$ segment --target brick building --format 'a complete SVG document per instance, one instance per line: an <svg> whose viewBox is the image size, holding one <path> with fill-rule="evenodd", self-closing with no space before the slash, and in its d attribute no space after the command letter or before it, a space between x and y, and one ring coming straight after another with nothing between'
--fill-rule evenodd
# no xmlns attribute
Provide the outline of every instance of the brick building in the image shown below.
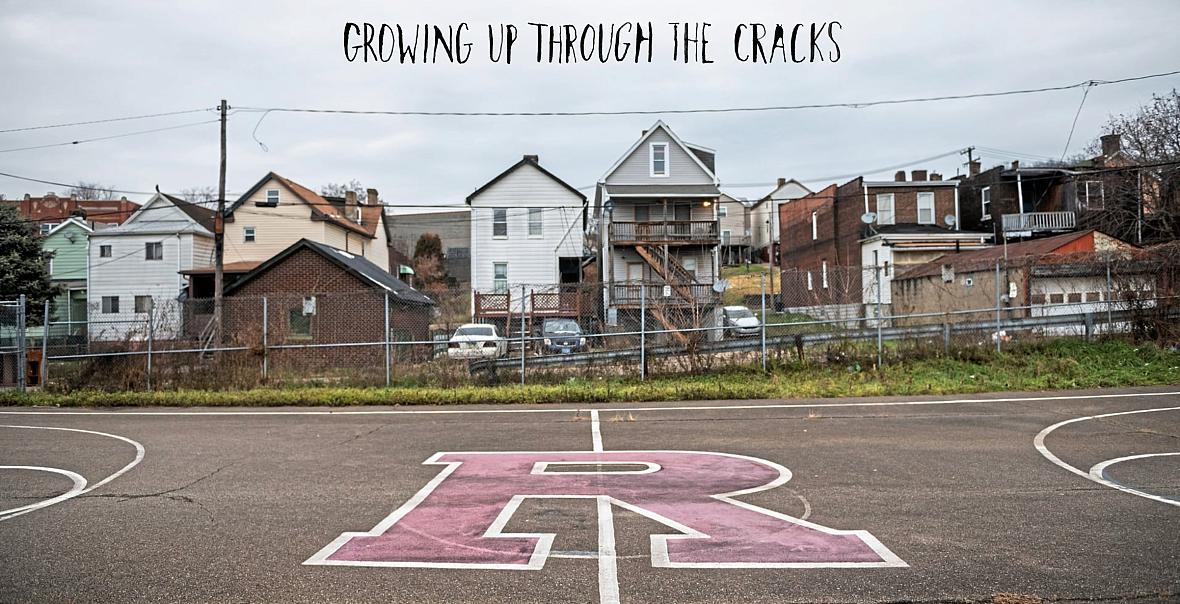
<svg viewBox="0 0 1180 604"><path fill-rule="evenodd" d="M905 172L898 172L893 181L868 181L861 177L839 186L833 185L780 207L782 290L809 304L783 300L787 307L824 307L823 315L869 316L876 312L878 286L875 275L880 274L882 305L890 303L889 281L909 268L946 254L986 246L987 234L960 230L957 181L946 181L924 170L915 170L908 181Z"/></svg>
<svg viewBox="0 0 1180 604"><path fill-rule="evenodd" d="M117 200L78 200L74 195L60 197L51 192L41 197L32 197L27 194L21 199L3 201L16 206L23 217L40 222L42 226L42 232L46 232L74 215L84 221L116 225L121 224L140 208L140 204L127 200L125 196Z"/></svg>
<svg viewBox="0 0 1180 604"><path fill-rule="evenodd" d="M250 271L225 290L228 299L267 298L266 331L269 345L330 344L384 342L385 310L388 297L390 340L395 341L427 341L437 304L433 299L419 292L365 258L313 241L302 239ZM315 360L325 365L371 364L373 357L384 354L383 347L362 347L319 348ZM254 316L243 318L230 316L235 308L254 314L256 305L226 304L226 324L247 326L261 321ZM314 357L302 352L299 357L303 363Z"/></svg>

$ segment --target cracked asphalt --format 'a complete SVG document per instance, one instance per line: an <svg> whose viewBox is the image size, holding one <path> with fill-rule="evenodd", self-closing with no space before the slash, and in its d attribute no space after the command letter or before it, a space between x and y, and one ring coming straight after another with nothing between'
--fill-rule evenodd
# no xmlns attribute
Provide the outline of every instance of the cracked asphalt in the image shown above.
<svg viewBox="0 0 1180 604"><path fill-rule="evenodd" d="M867 531L909 566L890 568L652 568L648 536L671 531L647 517L618 507L614 514L619 602L662 602L1180 602L1180 494L1180 455L1180 422L1180 387L1054 393L999 393L980 396L670 403L575 406L195 410L151 409L113 411L4 409L0 425L83 429L133 439L145 448L143 461L107 484L62 502L0 521L0 602L600 602L598 521L593 500L527 500L509 521L506 532L555 532L552 555L540 571L310 566L302 563L346 531L368 531L439 475L440 467L421 463L441 451L589 451L593 445L588 410L598 409L603 449L708 451L755 457L788 467L794 476L784 486L739 497L743 502L834 529ZM0 510L9 510L59 496L72 487L69 476L36 467L76 472L92 486L135 460L136 449L127 442L92 433L0 427L0 467L0 487ZM1157 499L1117 490L1056 466L1034 447L1034 438L1047 427L1076 417L1159 409L1070 423L1047 434L1044 445L1054 456L1085 473L1103 461L1130 458L1107 467L1109 478Z"/></svg>

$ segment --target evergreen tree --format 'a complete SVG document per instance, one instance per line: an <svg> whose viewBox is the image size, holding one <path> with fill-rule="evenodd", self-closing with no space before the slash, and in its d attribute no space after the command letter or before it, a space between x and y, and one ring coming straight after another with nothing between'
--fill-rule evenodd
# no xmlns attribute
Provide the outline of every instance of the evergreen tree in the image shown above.
<svg viewBox="0 0 1180 604"><path fill-rule="evenodd" d="M26 297L26 308L33 309L40 308L46 300L51 299L61 293L61 286L53 284L50 279L48 258L43 252L39 224L20 215L16 206L10 203L0 203L0 299L15 300L23 293ZM37 322L41 313L30 310L28 314L30 324Z"/></svg>

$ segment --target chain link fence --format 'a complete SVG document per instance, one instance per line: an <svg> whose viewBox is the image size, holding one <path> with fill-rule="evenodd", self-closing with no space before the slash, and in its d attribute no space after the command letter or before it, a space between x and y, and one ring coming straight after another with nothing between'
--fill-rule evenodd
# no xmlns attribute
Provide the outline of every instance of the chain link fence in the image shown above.
<svg viewBox="0 0 1180 604"><path fill-rule="evenodd" d="M1180 339L1180 263L1166 254L1108 252L1005 258L913 266L841 267L779 271L752 292L727 291L713 284L635 283L543 285L505 285L497 290L427 289L430 305L378 290L224 298L219 329L213 300L136 299L132 308L91 307L85 321L62 321L50 304L43 372L50 389L110 389L245 388L260 386L457 386L505 383L554 383L568 380L696 374L728 366L771 366L782 363L836 363L854 367L941 356L977 357L1021 343L1060 338L1130 338L1174 344ZM18 313L0 304L0 342L7 360Z"/></svg>

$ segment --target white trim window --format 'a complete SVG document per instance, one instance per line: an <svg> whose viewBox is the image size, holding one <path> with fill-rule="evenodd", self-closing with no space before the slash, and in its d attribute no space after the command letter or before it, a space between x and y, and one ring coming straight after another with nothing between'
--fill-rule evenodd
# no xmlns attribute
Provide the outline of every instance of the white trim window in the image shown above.
<svg viewBox="0 0 1180 604"><path fill-rule="evenodd" d="M101 299L101 312L104 314L119 314L119 296L103 296Z"/></svg>
<svg viewBox="0 0 1180 604"><path fill-rule="evenodd" d="M145 242L145 260L155 261L156 260L163 260L163 242Z"/></svg>
<svg viewBox="0 0 1180 604"><path fill-rule="evenodd" d="M933 192L917 192L917 216L919 224L935 224L935 197Z"/></svg>
<svg viewBox="0 0 1180 604"><path fill-rule="evenodd" d="M1102 181L1084 181L1079 183L1078 190L1079 205L1083 208L1089 210L1104 209L1104 190Z"/></svg>
<svg viewBox="0 0 1180 604"><path fill-rule="evenodd" d="M690 258L684 258L682 264L686 271L692 275L694 279L697 277L697 259L689 257Z"/></svg>
<svg viewBox="0 0 1180 604"><path fill-rule="evenodd" d="M668 143L651 143L649 148L650 162L650 177L669 177L668 162Z"/></svg>
<svg viewBox="0 0 1180 604"><path fill-rule="evenodd" d="M811 214L811 220L812 240L818 240L818 212L814 210Z"/></svg>
<svg viewBox="0 0 1180 604"><path fill-rule="evenodd" d="M256 227L243 227L243 239L244 243L254 243L257 241L256 236Z"/></svg>
<svg viewBox="0 0 1180 604"><path fill-rule="evenodd" d="M877 225L891 225L895 224L894 199L894 194L890 193L877 194Z"/></svg>
<svg viewBox="0 0 1180 604"><path fill-rule="evenodd" d="M721 246L727 246L731 245L732 237L731 230L727 229L723 229L721 232Z"/></svg>
<svg viewBox="0 0 1180 604"><path fill-rule="evenodd" d="M493 288L496 293L504 293L508 292L508 263L493 263Z"/></svg>
<svg viewBox="0 0 1180 604"><path fill-rule="evenodd" d="M811 270L807 270L806 273L807 288L809 291L813 290L813 279Z"/></svg>
<svg viewBox="0 0 1180 604"><path fill-rule="evenodd" d="M501 208L495 208L493 211L493 218L492 223L493 231L492 238L507 239L508 235L507 209Z"/></svg>
<svg viewBox="0 0 1180 604"><path fill-rule="evenodd" d="M528 208L528 237L543 237L543 210L540 208Z"/></svg>
<svg viewBox="0 0 1180 604"><path fill-rule="evenodd" d="M112 257L112 245L99 245L99 257L107 258Z"/></svg>
<svg viewBox="0 0 1180 604"><path fill-rule="evenodd" d="M266 189L266 205L273 207L278 207L280 200L280 189Z"/></svg>
<svg viewBox="0 0 1180 604"><path fill-rule="evenodd" d="M981 203L982 219L987 220L991 218L990 210L991 200L991 195L990 186L988 187L984 187L981 191Z"/></svg>
<svg viewBox="0 0 1180 604"><path fill-rule="evenodd" d="M825 290L829 287L828 272L828 264L827 260L822 260L822 286Z"/></svg>
<svg viewBox="0 0 1180 604"><path fill-rule="evenodd" d="M724 218L728 217L728 208L724 205L719 204L718 209L718 218Z"/></svg>

